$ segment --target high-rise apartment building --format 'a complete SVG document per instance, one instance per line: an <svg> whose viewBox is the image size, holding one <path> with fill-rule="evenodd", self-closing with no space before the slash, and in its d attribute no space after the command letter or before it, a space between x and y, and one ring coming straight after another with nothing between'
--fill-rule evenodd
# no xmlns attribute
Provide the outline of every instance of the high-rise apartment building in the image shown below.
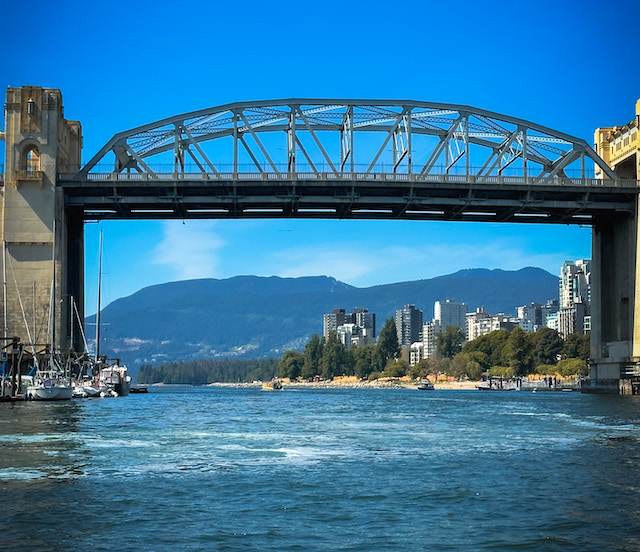
<svg viewBox="0 0 640 552"><path fill-rule="evenodd" d="M409 304L400 309L396 310L396 324L399 346L409 346L413 343L419 341L423 323L423 312L415 307L415 305Z"/></svg>
<svg viewBox="0 0 640 552"><path fill-rule="evenodd" d="M590 268L591 262L590 258L576 261L565 261L561 269L559 289L560 308L567 308L578 302L582 303L586 306L589 306L591 302L591 272Z"/></svg>
<svg viewBox="0 0 640 552"><path fill-rule="evenodd" d="M442 333L443 329L442 325L438 321L434 320L423 325L422 334L422 358L430 358L435 356L437 351L437 336Z"/></svg>
<svg viewBox="0 0 640 552"><path fill-rule="evenodd" d="M376 338L376 317L375 313L370 313L367 308L355 308L352 314L352 322L365 330L368 337Z"/></svg>
<svg viewBox="0 0 640 552"><path fill-rule="evenodd" d="M376 339L376 317L375 313L370 313L367 308L355 308L353 313L347 313L345 309L334 309L331 313L323 314L323 336L328 337L331 332L336 332L343 343L347 348L367 344L374 344Z"/></svg>
<svg viewBox="0 0 640 552"><path fill-rule="evenodd" d="M331 313L323 314L323 336L328 337L331 332L335 332L339 326L345 325L346 321L346 314L345 309L334 309Z"/></svg>
<svg viewBox="0 0 640 552"><path fill-rule="evenodd" d="M444 301L446 302L436 301L434 305L434 321L438 322L443 329L445 329L449 326L456 326L465 331L466 327L466 315L468 311L468 305L465 303L461 303L449 300Z"/></svg>
<svg viewBox="0 0 640 552"><path fill-rule="evenodd" d="M559 289L559 309L557 318L558 332L565 338L571 333L583 333L590 329L591 280L590 259L574 261L565 261L561 269Z"/></svg>

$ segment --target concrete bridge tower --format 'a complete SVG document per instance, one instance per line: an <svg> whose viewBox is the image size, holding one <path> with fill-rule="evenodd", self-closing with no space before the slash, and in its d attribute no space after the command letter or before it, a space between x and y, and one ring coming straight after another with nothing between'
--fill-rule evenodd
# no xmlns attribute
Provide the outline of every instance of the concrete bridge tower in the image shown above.
<svg viewBox="0 0 640 552"><path fill-rule="evenodd" d="M593 392L606 392L627 394L640 391L640 235L638 221L640 207L636 196L635 213L614 213L598 221L593 227L592 262L593 291L592 295L591 368L591 382ZM626 125L596 129L595 134L595 150L621 179L640 180L640 100L637 101L635 118ZM596 167L596 177L602 177L602 170Z"/></svg>
<svg viewBox="0 0 640 552"><path fill-rule="evenodd" d="M21 88L8 88L6 93L4 138L5 144L5 160L4 181L0 191L0 243L2 247L1 264L3 284L1 317L3 336L18 336L23 343L47 344L51 342L50 313L55 312L55 346L65 348L70 346L72 313L70 308L72 296L79 311L83 316L83 225L81 216L75 219L65 215L63 191L56 187L57 173L77 171L81 165L82 136L80 123L64 119L61 91L55 89L25 86ZM79 266L80 270L65 270L69 266ZM76 330L74 340L77 344L78 326L74 323ZM55 299L51 294L55 287Z"/></svg>

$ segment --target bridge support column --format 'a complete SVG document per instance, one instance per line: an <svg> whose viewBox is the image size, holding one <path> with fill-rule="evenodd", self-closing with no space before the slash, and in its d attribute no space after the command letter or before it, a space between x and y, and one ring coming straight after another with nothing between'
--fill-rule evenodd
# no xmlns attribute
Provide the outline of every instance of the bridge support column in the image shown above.
<svg viewBox="0 0 640 552"><path fill-rule="evenodd" d="M638 204L634 214L619 214L597 222L593 229L592 248L592 297L591 364L589 386L583 389L587 392L628 394L636 387L635 379L640 373L640 244L638 232Z"/></svg>
<svg viewBox="0 0 640 552"><path fill-rule="evenodd" d="M2 322L4 335L20 337L20 341L43 344L51 343L51 313L55 311L55 347L66 349L70 344L70 295L74 294L79 312L83 314L83 276L75 271L82 268L83 240L82 221L65 215L64 194L56 185L58 172L75 172L81 165L82 128L78 122L66 120L63 115L62 96L59 90L37 87L7 88L5 111L5 165L4 184L0 190L0 236L3 251L1 264L4 283L2 298ZM55 299L51 296L55 274Z"/></svg>

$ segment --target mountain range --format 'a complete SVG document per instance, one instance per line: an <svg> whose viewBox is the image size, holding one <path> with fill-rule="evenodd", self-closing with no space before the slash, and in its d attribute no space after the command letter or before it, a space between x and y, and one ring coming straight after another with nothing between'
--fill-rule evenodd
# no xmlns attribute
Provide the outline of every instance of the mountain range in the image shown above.
<svg viewBox="0 0 640 552"><path fill-rule="evenodd" d="M173 282L147 287L127 297L116 300L103 309L101 319L102 334L101 351L120 357L135 373L141 363L230 357L241 358L278 357L287 349L302 350L312 333L322 334L322 315L336 308L343 308L350 312L356 307L365 307L376 314L378 332L386 320L405 304L413 304L424 312L425 321L432 319L434 301L450 299L467 303L471 311L482 306L489 313L515 314L516 307L536 301L542 303L558 297L558 277L538 268L528 267L515 271L476 269L462 270L453 274L429 279L358 288L326 276L293 278L240 276L224 279L204 279ZM86 323L95 323L95 315L86 319Z"/></svg>

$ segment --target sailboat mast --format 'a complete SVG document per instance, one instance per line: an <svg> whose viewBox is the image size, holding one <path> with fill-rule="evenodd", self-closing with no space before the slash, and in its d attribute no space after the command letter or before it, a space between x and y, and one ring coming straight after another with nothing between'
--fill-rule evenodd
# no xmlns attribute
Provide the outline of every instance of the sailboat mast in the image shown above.
<svg viewBox="0 0 640 552"><path fill-rule="evenodd" d="M96 358L95 356L96 363L99 359L100 337L100 322L101 300L101 283L102 261L102 246L103 232L101 229L100 233L99 248L99 259L98 282L97 304L96 325Z"/></svg>
<svg viewBox="0 0 640 552"><path fill-rule="evenodd" d="M8 336L7 309L7 287L6 264L7 257L6 252L6 242L7 241L3 240L3 260L2 264L3 272L3 305L4 327L4 335L5 341Z"/></svg>
<svg viewBox="0 0 640 552"><path fill-rule="evenodd" d="M53 368L54 364L53 360L56 346L56 270L55 262L56 258L55 254L56 242L56 225L54 219L53 224L53 250L52 255L53 267L52 290L52 298L50 310L50 315L52 319L51 332L51 345L50 368Z"/></svg>

